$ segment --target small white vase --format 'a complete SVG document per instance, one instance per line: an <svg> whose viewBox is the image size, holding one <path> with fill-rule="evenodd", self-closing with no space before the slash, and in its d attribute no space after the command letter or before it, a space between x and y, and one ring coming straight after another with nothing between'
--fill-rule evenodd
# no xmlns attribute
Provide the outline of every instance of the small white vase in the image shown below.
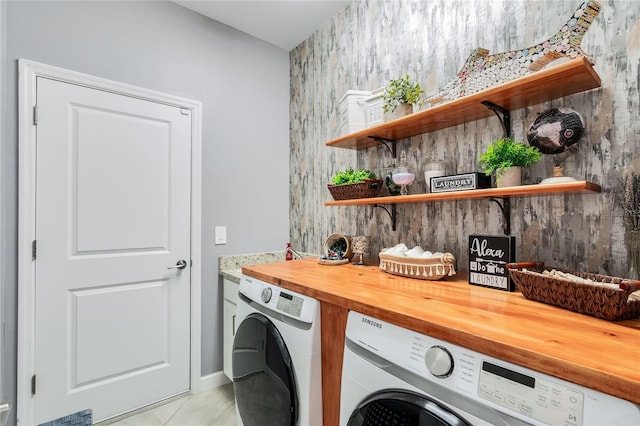
<svg viewBox="0 0 640 426"><path fill-rule="evenodd" d="M496 186L500 188L504 187L519 186L522 184L522 167L515 166L508 169L498 177L496 179Z"/></svg>

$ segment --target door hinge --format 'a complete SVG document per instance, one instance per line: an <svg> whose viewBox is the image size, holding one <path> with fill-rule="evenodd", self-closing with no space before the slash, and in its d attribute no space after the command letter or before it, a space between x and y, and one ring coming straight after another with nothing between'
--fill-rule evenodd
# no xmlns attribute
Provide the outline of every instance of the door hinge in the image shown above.
<svg viewBox="0 0 640 426"><path fill-rule="evenodd" d="M181 108L181 114L184 115L190 115L190 109L185 108Z"/></svg>
<svg viewBox="0 0 640 426"><path fill-rule="evenodd" d="M34 374L31 379L31 390L32 396L36 394L36 375Z"/></svg>
<svg viewBox="0 0 640 426"><path fill-rule="evenodd" d="M32 243L32 260L36 260L37 247L37 243L36 240L33 240Z"/></svg>
<svg viewBox="0 0 640 426"><path fill-rule="evenodd" d="M36 125L38 124L38 107L36 104L33 108L33 124Z"/></svg>

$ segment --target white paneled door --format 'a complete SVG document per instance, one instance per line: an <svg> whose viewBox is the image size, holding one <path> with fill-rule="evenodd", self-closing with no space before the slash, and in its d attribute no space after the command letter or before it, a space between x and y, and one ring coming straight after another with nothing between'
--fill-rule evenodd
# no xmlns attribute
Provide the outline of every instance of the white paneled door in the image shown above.
<svg viewBox="0 0 640 426"><path fill-rule="evenodd" d="M91 408L96 422L189 390L190 368L190 197L191 119L190 110L46 78L37 77L37 90L35 317L34 355L35 391L33 398L35 423L40 423Z"/></svg>

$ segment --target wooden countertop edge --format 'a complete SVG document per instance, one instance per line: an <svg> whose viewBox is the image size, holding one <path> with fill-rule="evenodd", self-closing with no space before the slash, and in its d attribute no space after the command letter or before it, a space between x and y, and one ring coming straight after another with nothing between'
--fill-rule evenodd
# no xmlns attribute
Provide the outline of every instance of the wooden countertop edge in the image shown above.
<svg viewBox="0 0 640 426"><path fill-rule="evenodd" d="M482 336L433 321L415 318L404 313L341 296L337 294L301 284L290 278L280 278L261 271L253 266L242 267L242 272L247 275L311 297L320 301L375 317L418 332L424 333L451 343L455 344L559 378L640 404L640 381L591 368L579 362L561 358L511 345ZM616 355L612 355L612 362L615 362Z"/></svg>

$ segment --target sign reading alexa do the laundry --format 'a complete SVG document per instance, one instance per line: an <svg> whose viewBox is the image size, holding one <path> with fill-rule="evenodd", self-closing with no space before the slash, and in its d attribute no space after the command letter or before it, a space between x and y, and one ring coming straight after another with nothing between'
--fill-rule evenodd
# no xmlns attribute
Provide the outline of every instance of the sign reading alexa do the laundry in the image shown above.
<svg viewBox="0 0 640 426"><path fill-rule="evenodd" d="M469 284L477 285L487 287L508 291L515 291L515 285L510 278L506 264L511 262L515 262L515 237L511 236L501 236L469 235Z"/></svg>

